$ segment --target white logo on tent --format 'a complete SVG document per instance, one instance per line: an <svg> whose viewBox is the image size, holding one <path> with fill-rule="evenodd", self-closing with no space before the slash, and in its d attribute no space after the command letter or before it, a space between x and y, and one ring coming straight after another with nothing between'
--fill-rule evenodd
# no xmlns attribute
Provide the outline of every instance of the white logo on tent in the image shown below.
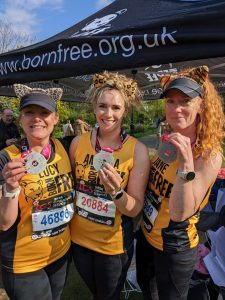
<svg viewBox="0 0 225 300"><path fill-rule="evenodd" d="M105 31L110 28L111 28L111 23L109 23L120 15L125 14L123 13L127 12L127 9L123 9L111 14L107 15L100 18L97 18L92 21L89 23L87 23L85 27L84 27L79 31L78 31L69 37L77 37L90 35L94 35Z"/></svg>

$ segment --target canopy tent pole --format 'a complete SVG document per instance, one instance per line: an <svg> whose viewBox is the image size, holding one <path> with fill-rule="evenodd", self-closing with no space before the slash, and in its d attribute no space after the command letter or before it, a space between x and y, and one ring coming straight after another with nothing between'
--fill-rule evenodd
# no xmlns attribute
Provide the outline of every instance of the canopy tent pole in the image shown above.
<svg viewBox="0 0 225 300"><path fill-rule="evenodd" d="M133 136L134 136L135 125L134 124L134 116L133 105L131 111L131 116L130 131L130 135ZM131 71L133 79L135 80L136 75L138 71L134 69L134 70Z"/></svg>

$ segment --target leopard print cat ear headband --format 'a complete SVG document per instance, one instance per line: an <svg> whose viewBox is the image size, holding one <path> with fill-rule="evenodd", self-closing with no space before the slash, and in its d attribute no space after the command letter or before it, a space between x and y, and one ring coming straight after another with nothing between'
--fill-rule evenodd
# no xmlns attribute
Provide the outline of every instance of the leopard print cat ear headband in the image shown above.
<svg viewBox="0 0 225 300"><path fill-rule="evenodd" d="M114 86L116 86L116 82L112 79L107 78L104 74L97 74L93 75L93 82L95 89L97 89L105 85ZM124 89L124 91L127 97L134 96L137 88L137 84L132 80L128 80L128 82L127 83L123 83Z"/></svg>
<svg viewBox="0 0 225 300"><path fill-rule="evenodd" d="M25 85L21 84L15 84L13 85L16 96L21 99L20 102L20 107L19 109L20 111L29 105L37 105L47 109L48 110L52 112L56 112L57 111L56 102L61 99L63 91L61 88L50 88L45 90L40 88L31 88Z"/></svg>
<svg viewBox="0 0 225 300"><path fill-rule="evenodd" d="M46 89L36 88L32 88L22 84L15 84L13 85L15 93L18 98L23 98L25 95L33 93L41 94L45 94L49 96L56 102L60 100L62 96L63 92L64 91L60 88L50 88Z"/></svg>
<svg viewBox="0 0 225 300"><path fill-rule="evenodd" d="M193 68L189 70L181 72L176 75L168 75L162 76L160 80L160 84L163 90L163 92L161 96L161 99L165 97L167 92L172 89L176 89L180 90L188 96L192 98L196 98L194 97L199 96L204 99L204 86L203 88L204 83L208 77L208 74L209 70L207 66L198 66L200 67Z"/></svg>
<svg viewBox="0 0 225 300"><path fill-rule="evenodd" d="M161 77L160 80L160 85L164 90L169 83L170 82L178 78L188 78L193 80L199 84L201 87L205 81L208 77L209 72L209 68L207 66L203 65L204 66L199 66L183 72L173 75L166 75Z"/></svg>

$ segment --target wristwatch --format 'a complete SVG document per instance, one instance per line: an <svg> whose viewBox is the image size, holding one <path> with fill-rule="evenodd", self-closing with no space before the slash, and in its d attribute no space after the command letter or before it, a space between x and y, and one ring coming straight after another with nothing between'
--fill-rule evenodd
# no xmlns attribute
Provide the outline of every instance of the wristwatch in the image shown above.
<svg viewBox="0 0 225 300"><path fill-rule="evenodd" d="M112 200L118 200L122 197L124 192L122 188L120 187L113 196L112 194L111 196Z"/></svg>
<svg viewBox="0 0 225 300"><path fill-rule="evenodd" d="M3 184L3 190L2 188L3 192L3 196L7 198L14 198L19 196L21 189L20 185L14 192L8 192L7 189L6 183Z"/></svg>
<svg viewBox="0 0 225 300"><path fill-rule="evenodd" d="M178 176L186 181L192 181L195 177L196 175L194 171L185 172L178 170L177 169L176 175L178 175Z"/></svg>

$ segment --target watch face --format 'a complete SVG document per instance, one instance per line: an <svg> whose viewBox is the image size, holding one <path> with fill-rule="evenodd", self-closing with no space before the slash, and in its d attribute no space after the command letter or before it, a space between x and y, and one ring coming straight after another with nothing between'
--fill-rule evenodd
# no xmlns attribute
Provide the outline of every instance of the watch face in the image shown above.
<svg viewBox="0 0 225 300"><path fill-rule="evenodd" d="M195 177L195 172L188 172L186 176L186 179L189 181L193 180Z"/></svg>
<svg viewBox="0 0 225 300"><path fill-rule="evenodd" d="M123 190L122 190L115 196L114 200L115 198L117 200L121 198L123 194Z"/></svg>

